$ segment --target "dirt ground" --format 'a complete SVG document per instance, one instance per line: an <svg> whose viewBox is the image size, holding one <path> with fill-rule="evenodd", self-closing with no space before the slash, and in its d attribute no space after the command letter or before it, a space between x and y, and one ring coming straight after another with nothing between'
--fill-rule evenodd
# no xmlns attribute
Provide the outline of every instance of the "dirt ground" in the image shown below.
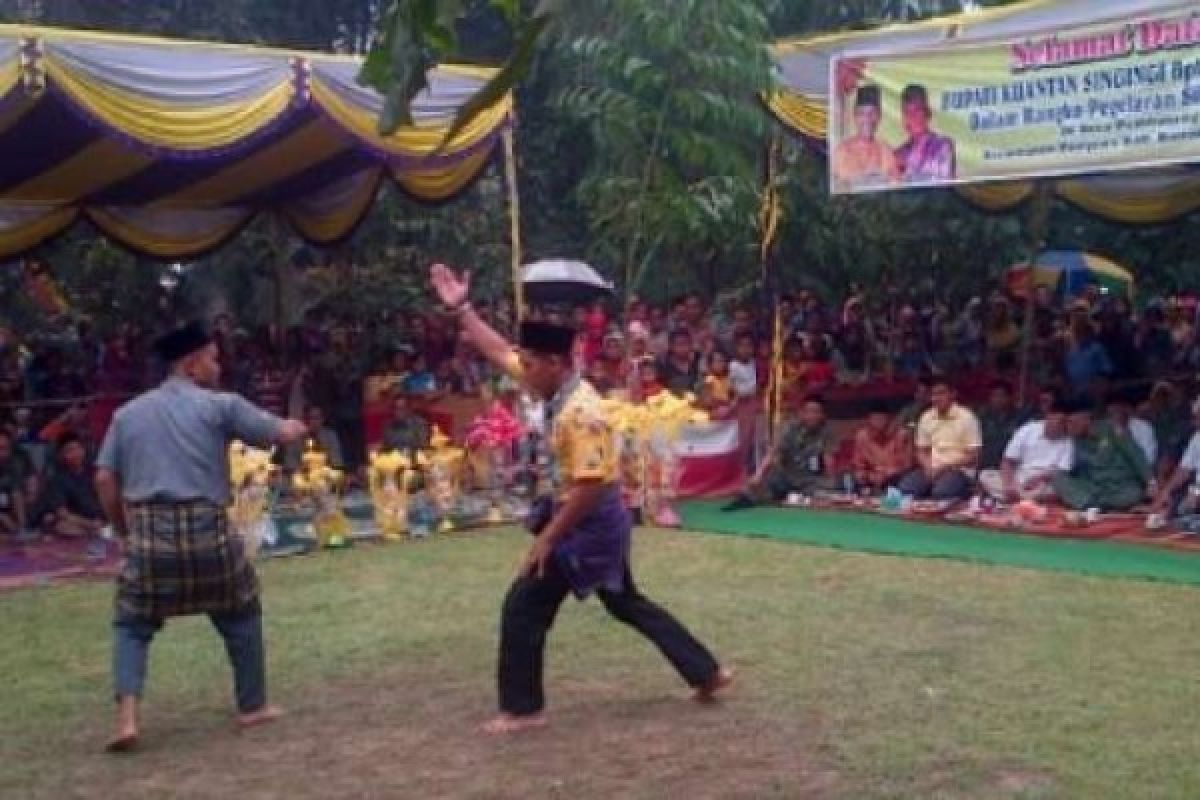
<svg viewBox="0 0 1200 800"><path fill-rule="evenodd" d="M246 733L234 733L228 719L215 712L186 716L159 708L147 716L145 749L135 755L111 758L95 751L106 730L98 724L69 736L70 757L64 759L63 772L30 797L214 798L488 798L824 798L837 788L837 774L822 766L813 720L784 723L753 715L735 696L716 706L698 706L684 694L631 694L618 684L562 682L554 687L560 699L548 729L497 740L472 729L491 700L469 687L441 681L438 676L372 675L369 683L337 685L295 708L275 726Z"/></svg>

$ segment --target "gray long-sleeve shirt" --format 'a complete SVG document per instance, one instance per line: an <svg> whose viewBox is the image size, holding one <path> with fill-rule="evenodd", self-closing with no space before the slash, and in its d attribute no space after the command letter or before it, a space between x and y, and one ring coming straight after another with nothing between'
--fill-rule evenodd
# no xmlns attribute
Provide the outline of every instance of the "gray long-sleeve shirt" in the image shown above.
<svg viewBox="0 0 1200 800"><path fill-rule="evenodd" d="M274 442L283 421L234 394L210 391L180 377L171 377L158 388L144 394L122 407L115 415L97 458L97 466L114 471L120 478L124 500L133 503L205 500L224 506L231 500L227 446L235 439L263 448Z"/></svg>

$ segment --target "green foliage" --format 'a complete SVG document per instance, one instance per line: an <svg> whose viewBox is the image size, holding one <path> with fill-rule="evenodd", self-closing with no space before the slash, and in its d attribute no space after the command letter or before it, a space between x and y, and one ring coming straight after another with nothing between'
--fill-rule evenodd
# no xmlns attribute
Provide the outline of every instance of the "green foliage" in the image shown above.
<svg viewBox="0 0 1200 800"><path fill-rule="evenodd" d="M434 62L432 49L436 42L444 42L450 35L437 11L435 0L393 0L384 14L380 26L380 34L368 53L359 76L360 82L378 90L386 98L379 124L380 131L386 134L393 132L401 125L412 125L411 102L422 91L428 87L427 72Z"/></svg>
<svg viewBox="0 0 1200 800"><path fill-rule="evenodd" d="M757 250L763 152L772 131L757 95L771 80L767 46L773 38L915 18L956 8L959 2L771 0L578 0L562 4L492 0L414 3L373 0L234 0L203 4L189 0L25 0L0 4L0 19L363 53L400 22L398 10L419 8L399 56L509 64L501 84L518 92L518 155L525 257L581 255L641 293L657 299L692 287L712 292L754 284L760 273ZM389 190L350 243L327 253L305 248L267 214L221 252L192 266L171 302L188 310L227 306L249 325L294 320L314 303L361 316L426 304L425 268L435 258L471 268L480 290L499 297L510 286L507 199L500 172L492 167L478 185L447 207L430 209ZM779 181L785 210L771 267L787 286L811 285L834 299L852 281L875 287L887 282L956 299L977 293L1005 267L1026 254L1028 208L1004 215L981 214L947 190L860 197L830 198L824 158L791 140ZM129 320L149 324L174 306L162 307L161 266L124 253L84 226L45 251L74 307L102 324ZM1048 247L1093 249L1135 269L1141 295L1194 285L1200 262L1196 216L1169 226L1133 228L1107 223L1057 201L1048 223ZM406 82L389 53L370 62L382 84ZM3 316L13 321L36 320L33 310L17 300L3 303ZM4 297L20 298L19 275L3 276Z"/></svg>
<svg viewBox="0 0 1200 800"><path fill-rule="evenodd" d="M982 292L984 283L1026 255L1026 243L1019 215L981 215L952 192L931 191L845 197L829 197L824 160L804 151L792 151L784 177L783 194L786 206L782 233L775 262L787 285L812 287L831 297L841 295L851 282L874 288L889 283L905 290L946 298L965 297Z"/></svg>
<svg viewBox="0 0 1200 800"><path fill-rule="evenodd" d="M648 271L669 280L671 265L691 272L699 265L715 279L717 264L739 271L752 264L760 190L760 154L769 122L758 97L771 86L771 62L766 47L769 24L758 3L736 0L617 0L608 4L605 22L597 26L590 20L567 20L557 51L561 71L569 77L552 102L567 117L583 124L589 135L590 161L576 191L591 233L591 255L601 265L619 270L629 290L640 289Z"/></svg>
<svg viewBox="0 0 1200 800"><path fill-rule="evenodd" d="M166 265L147 263L103 239L97 238L91 229L81 228L56 242L43 254L73 316L101 320L106 331L123 322L152 326L165 309L162 302L164 296L160 283ZM0 270L0 295L6 299L0 306L0 320L29 333L55 327L25 292L23 274L14 263L9 269Z"/></svg>
<svg viewBox="0 0 1200 800"><path fill-rule="evenodd" d="M198 2L191 0L19 0L0 5L0 21L36 22L42 24L234 42L266 44L295 48L363 52L374 30L379 0L223 0L219 2Z"/></svg>
<svg viewBox="0 0 1200 800"><path fill-rule="evenodd" d="M457 26L466 11L463 0L390 0L381 18L377 37L372 45L359 77L360 82L375 89L385 96L385 106L379 122L379 131L388 136L401 126L412 123L411 105L416 96L428 86L426 75L430 67L440 59L456 51L458 45ZM460 110L446 137L447 142L481 113L509 92L527 72L542 35L564 5L563 0L539 0L525 24L514 49L498 72ZM500 10L511 23L518 21L520 6L519 0L491 0L491 7Z"/></svg>
<svg viewBox="0 0 1200 800"><path fill-rule="evenodd" d="M983 8L1010 4L1019 0L977 0L973 3L966 3L961 0L839 0L835 2L820 0L771 0L768 5L774 31L777 36L790 36L804 33L848 29L862 29L886 24L910 21L957 12L968 6Z"/></svg>

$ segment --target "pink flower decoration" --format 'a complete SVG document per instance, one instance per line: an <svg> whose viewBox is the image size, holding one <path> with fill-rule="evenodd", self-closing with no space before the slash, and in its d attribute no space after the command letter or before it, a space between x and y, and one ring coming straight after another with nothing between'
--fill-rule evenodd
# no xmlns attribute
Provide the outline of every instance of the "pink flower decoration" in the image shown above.
<svg viewBox="0 0 1200 800"><path fill-rule="evenodd" d="M465 438L466 444L473 449L493 449L511 446L515 442L523 435L524 430L518 419L505 407L497 402L472 422Z"/></svg>

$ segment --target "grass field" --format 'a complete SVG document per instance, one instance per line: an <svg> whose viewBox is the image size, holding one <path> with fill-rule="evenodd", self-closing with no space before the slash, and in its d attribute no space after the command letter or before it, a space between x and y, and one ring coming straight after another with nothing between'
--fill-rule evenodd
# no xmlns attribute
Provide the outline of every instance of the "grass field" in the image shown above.
<svg viewBox="0 0 1200 800"><path fill-rule="evenodd" d="M738 670L739 684L723 705L696 707L658 656L593 602L565 607L549 646L550 729L498 742L473 731L493 710L494 646L499 601L526 542L515 532L448 537L420 545L377 547L267 564L263 569L272 695L291 713L276 726L244 734L233 732L228 672L219 640L202 618L173 621L156 643L144 722L145 750L129 758L99 753L108 732L109 585L42 589L0 596L0 797L9 798L804 798L1200 798L1200 593L1195 589L951 563L858 555L770 542L650 531L638 533L635 564L645 591L665 603Z"/></svg>

